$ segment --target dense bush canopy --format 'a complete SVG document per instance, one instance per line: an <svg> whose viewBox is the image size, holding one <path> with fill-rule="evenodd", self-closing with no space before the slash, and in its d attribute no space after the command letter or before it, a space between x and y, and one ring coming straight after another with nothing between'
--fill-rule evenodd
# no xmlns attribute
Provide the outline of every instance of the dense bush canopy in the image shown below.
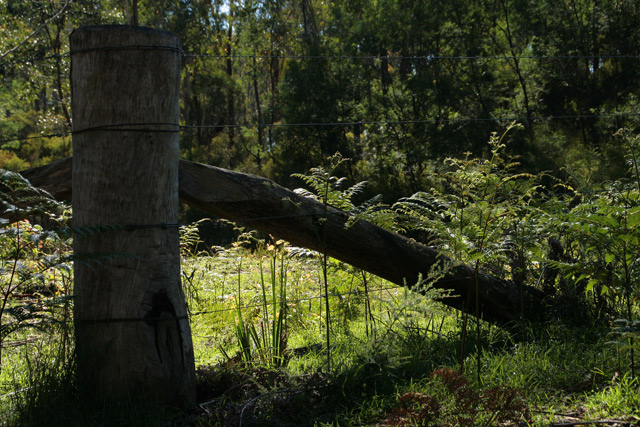
<svg viewBox="0 0 640 427"><path fill-rule="evenodd" d="M350 159L342 172L354 181L369 180L371 191L382 193L389 200L431 187L445 157L459 157L467 151L481 156L492 131L501 132L513 119L525 125L509 146L510 154L520 155L522 168L532 172L549 170L576 185L588 185L621 176L626 170L619 146L612 134L619 128L637 128L640 57L640 5L632 0L573 0L569 1L499 0L485 2L451 1L315 1L225 1L109 0L37 2L20 0L0 2L0 56L0 131L1 137L0 168L20 169L43 164L70 153L69 33L81 25L134 23L171 30L181 38L184 51L181 114L183 156L189 159L261 174L284 184L298 183L290 174L304 173L338 151Z"/></svg>

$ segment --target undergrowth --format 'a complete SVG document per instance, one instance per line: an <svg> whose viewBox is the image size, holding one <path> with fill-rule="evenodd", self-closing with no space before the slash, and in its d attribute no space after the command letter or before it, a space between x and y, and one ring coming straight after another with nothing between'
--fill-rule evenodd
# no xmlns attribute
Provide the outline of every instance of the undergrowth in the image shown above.
<svg viewBox="0 0 640 427"><path fill-rule="evenodd" d="M5 420L11 425L37 425L43 420L59 419L58 425L94 425L104 419L112 425L158 424L274 426L315 425L489 425L529 422L536 426L553 419L556 412L626 419L638 413L632 395L638 388L624 362L618 372L616 348L606 340L606 327L575 328L553 324L531 326L525 340L486 324L480 342L470 335L466 357L474 359L477 347L484 353L480 384L477 380L476 363L467 363L463 373L458 372L461 317L458 313L428 298L367 275L368 296L364 294L363 274L332 260L328 268L331 287L333 370L326 370L323 288L318 258L300 257L295 249L281 249L277 258L287 266L275 272L287 274L287 339L281 364L266 363L255 345L252 359L245 357L236 334L238 280L244 321L259 329L261 322L265 322L262 277L271 275L265 261L272 259L268 251L254 253L238 248L212 256L186 257L183 262L193 290L190 306L198 371L198 399L201 405L193 416L185 416L169 411L156 412L127 403L106 413L76 406L72 360L62 363L57 356L60 334L52 338L46 345L33 343L6 349L7 363L12 363L13 378L4 377L4 386L16 393L1 400ZM15 363L14 354L29 363ZM267 297L269 316L274 311Z"/></svg>
<svg viewBox="0 0 640 427"><path fill-rule="evenodd" d="M524 320L507 330L484 322L479 312L457 312L441 303L449 296L431 287L449 266L432 269L411 290L387 282L315 251L291 247L275 238L247 233L231 248L207 248L198 240L197 223L183 228L181 250L183 283L190 316L197 369L198 407L186 415L167 408L147 408L129 402L98 408L84 406L74 387L71 273L68 240L60 225L55 233L28 222L6 222L0 234L1 273L0 352L0 416L6 425L158 425L326 426L330 425L431 426L546 425L564 419L595 420L605 418L631 423L640 420L636 358L638 351L637 261L640 247L640 178L636 164L637 139L626 136L631 178L604 186L596 197L544 176L519 173L517 159L509 158L504 138L493 137L489 159L448 159L441 188L422 192L386 208L375 198L358 208L352 200L362 188L360 184L341 190L345 183L319 167L305 181L322 201L348 208L352 215L350 223L366 219L379 222L402 232L421 231L429 243L454 259L511 280L515 286L534 286L542 290L557 310L545 323L527 324ZM15 192L4 192L5 210L24 216L21 205L8 199ZM4 174L4 185L21 185L21 192L32 190L15 175ZM50 205L48 218L60 217L60 206ZM477 298L474 291L462 298Z"/></svg>

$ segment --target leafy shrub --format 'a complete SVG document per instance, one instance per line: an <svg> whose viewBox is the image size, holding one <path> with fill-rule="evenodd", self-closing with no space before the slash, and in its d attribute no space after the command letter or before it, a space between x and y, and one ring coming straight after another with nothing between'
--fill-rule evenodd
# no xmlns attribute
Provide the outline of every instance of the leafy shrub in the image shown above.
<svg viewBox="0 0 640 427"><path fill-rule="evenodd" d="M0 171L1 194L4 216L16 221L12 223L6 218L0 232L0 344L14 333L26 328L45 329L56 325L62 327L66 350L68 335L68 322L71 312L71 264L69 235L68 230L61 228L48 231L24 218L31 217L50 224L64 224L67 217L64 206L52 199L47 193L35 188L19 174L6 171Z"/></svg>

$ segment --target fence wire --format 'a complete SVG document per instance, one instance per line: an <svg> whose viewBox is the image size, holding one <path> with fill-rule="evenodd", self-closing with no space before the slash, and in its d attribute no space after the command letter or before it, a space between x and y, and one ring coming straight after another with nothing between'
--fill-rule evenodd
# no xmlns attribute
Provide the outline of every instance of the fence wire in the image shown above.
<svg viewBox="0 0 640 427"><path fill-rule="evenodd" d="M640 113L632 112L614 112L610 113L574 115L524 116L490 117L486 118L481 117L454 119L439 118L415 120L365 120L338 122L286 123L260 123L191 125L181 125L177 123L127 123L107 125L103 125L91 128L75 130L68 129L63 132L51 133L42 135L3 139L0 144L29 140L67 137L71 135L99 131L125 132L174 133L184 133L190 130L209 129L266 128L325 127L344 127L360 125L386 126L399 125L438 124L456 124L488 122L502 123L521 122L540 122L558 120L587 120L621 118L635 118L640 117ZM156 125L173 126L177 129L154 129L150 127Z"/></svg>
<svg viewBox="0 0 640 427"><path fill-rule="evenodd" d="M183 320L205 315L218 314L260 308L277 306L281 304L289 306L293 304L297 304L327 298L341 298L355 296L355 298L367 298L367 294L379 294L401 289L412 291L410 287L400 286L386 286L367 290L359 289L342 293L338 292L332 292L327 295L321 294L302 298L286 299L276 302L270 301L250 304L236 305L229 307L211 310L204 310L192 312L190 311L184 316L141 317L112 318L94 319L82 319L81 324L85 325L111 323L122 323L176 320ZM76 322L72 319L66 319L62 321L70 325ZM15 342L16 346L26 344L31 341ZM67 297L73 299L75 295L71 295ZM442 279L437 282L447 281ZM58 319L55 323L61 323ZM228 294L229 295L236 295L236 293ZM2 345L6 346L11 343ZM241 291L247 291L246 289Z"/></svg>
<svg viewBox="0 0 640 427"><path fill-rule="evenodd" d="M640 55L626 54L608 54L576 55L458 55L370 55L315 55L293 54L255 55L241 55L207 54L185 52L181 50L176 50L185 59L193 58L198 59L261 59L265 60L278 59L309 60L348 60L368 62L385 61L470 61L494 61L527 60L563 61L580 60L596 61L612 59L640 59ZM18 59L6 62L7 65L43 62L50 59L70 58L73 52L67 51L61 53L42 57L34 56L23 59ZM127 49L127 47L118 47L117 50Z"/></svg>

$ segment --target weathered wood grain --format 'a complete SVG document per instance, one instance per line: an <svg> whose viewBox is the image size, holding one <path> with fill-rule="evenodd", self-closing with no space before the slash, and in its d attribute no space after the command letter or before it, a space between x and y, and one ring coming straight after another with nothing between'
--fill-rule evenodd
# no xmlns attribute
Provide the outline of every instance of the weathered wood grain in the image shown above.
<svg viewBox="0 0 640 427"><path fill-rule="evenodd" d="M72 192L74 240L74 315L79 386L84 396L94 400L139 401L187 408L195 405L195 370L191 335L180 278L179 237L177 228L179 203L178 196L179 122L180 46L178 38L169 32L140 27L116 26L89 26L74 31L70 37L73 128ZM86 227L114 226L124 227L87 232Z"/></svg>

